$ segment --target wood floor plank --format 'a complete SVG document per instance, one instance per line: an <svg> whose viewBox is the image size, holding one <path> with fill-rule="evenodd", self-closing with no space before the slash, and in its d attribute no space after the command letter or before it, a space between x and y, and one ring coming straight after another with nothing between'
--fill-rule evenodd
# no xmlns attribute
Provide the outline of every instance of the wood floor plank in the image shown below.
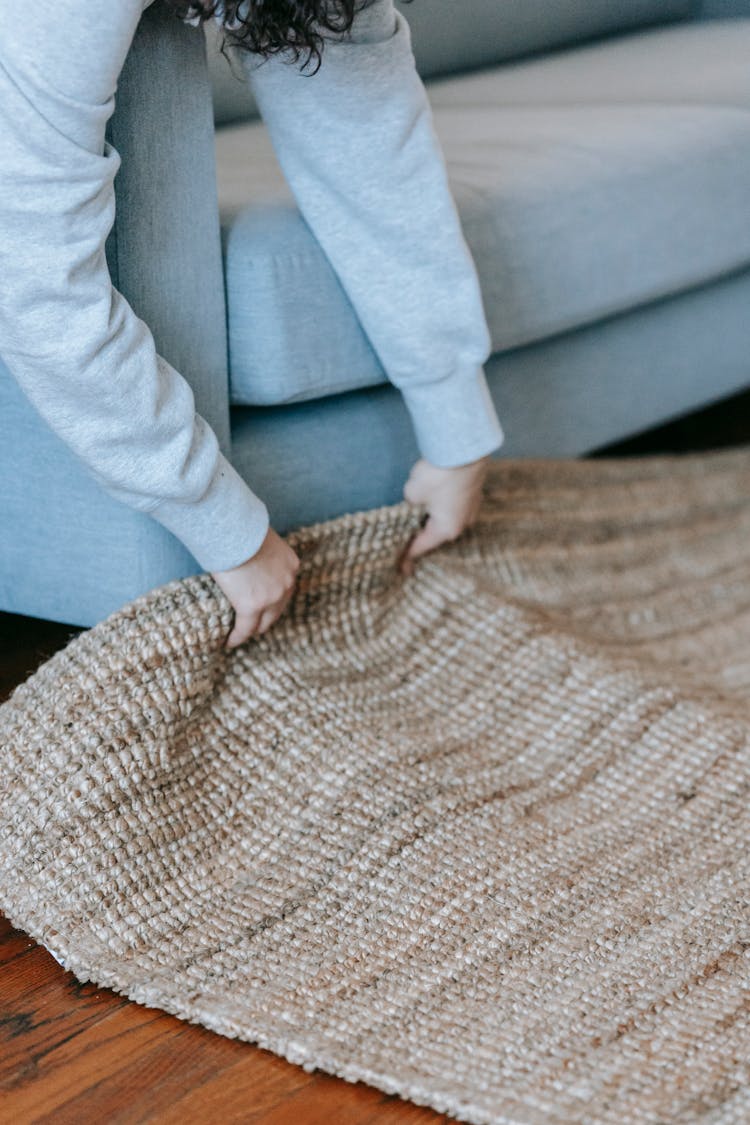
<svg viewBox="0 0 750 1125"><path fill-rule="evenodd" d="M155 1009L133 1003L112 990L81 982L59 965L50 954L2 919L0 942L0 1121L41 1125L78 1125L82 1122L104 1122L122 1125L153 1121L162 1125L184 1125L188 1122L241 1122L256 1125L405 1125L448 1125L450 1119L360 1083L349 1083L318 1072L311 1073L247 1042L228 1038Z"/></svg>

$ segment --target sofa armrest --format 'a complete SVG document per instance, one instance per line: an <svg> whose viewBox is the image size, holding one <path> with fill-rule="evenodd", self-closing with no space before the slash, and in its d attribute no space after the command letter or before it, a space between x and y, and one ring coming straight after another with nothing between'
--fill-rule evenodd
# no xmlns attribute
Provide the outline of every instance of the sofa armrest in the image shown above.
<svg viewBox="0 0 750 1125"><path fill-rule="evenodd" d="M710 19L740 17L750 17L750 0L702 0L697 15L698 19Z"/></svg>
<svg viewBox="0 0 750 1125"><path fill-rule="evenodd" d="M196 410L213 427L224 455L230 454L230 418L225 296L216 180L213 111L204 34L200 28L188 26L158 3L145 10L118 81L115 109L107 125L107 137L123 158L115 180L116 218L105 249L112 281L153 333L157 351L183 375L193 391Z"/></svg>

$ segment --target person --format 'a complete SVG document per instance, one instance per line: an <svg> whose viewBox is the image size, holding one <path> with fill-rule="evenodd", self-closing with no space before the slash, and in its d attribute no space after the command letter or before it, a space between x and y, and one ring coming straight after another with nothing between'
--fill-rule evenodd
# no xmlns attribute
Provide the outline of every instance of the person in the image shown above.
<svg viewBox="0 0 750 1125"><path fill-rule="evenodd" d="M270 525L268 509L219 449L217 436L198 412L187 380L157 353L150 330L110 281L104 242L115 220L113 180L121 159L104 132L115 105L117 80L143 13L155 0L35 0L31 24L12 4L0 4L0 357L34 406L110 495L153 517L179 538L224 592L235 609L229 649L267 631L282 614L293 594L300 559ZM458 536L478 515L489 460L505 439L482 369L492 350L476 270L462 231L424 86L417 72L407 21L390 0L197 0L157 0L194 27L213 17L240 54L256 102L300 211L335 269L387 372L409 411L421 454L403 487L406 501L427 505L427 520L403 553L399 570L409 576L419 556Z"/></svg>

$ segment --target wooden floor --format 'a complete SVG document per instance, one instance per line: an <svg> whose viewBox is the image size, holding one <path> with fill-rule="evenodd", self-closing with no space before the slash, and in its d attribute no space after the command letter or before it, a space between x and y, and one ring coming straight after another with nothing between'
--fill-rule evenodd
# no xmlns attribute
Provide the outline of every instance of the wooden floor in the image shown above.
<svg viewBox="0 0 750 1125"><path fill-rule="evenodd" d="M153 1009L129 1001L113 991L79 983L72 974L63 970L48 952L0 917L0 1125L36 1122L51 1125L121 1125L140 1122L275 1125L405 1125L448 1123L450 1119L359 1083L352 1084L317 1072L312 1074L250 1044L226 1038ZM665 452L681 452L750 442L750 392L593 455L620 456ZM0 700L80 630L73 627L0 613Z"/></svg>

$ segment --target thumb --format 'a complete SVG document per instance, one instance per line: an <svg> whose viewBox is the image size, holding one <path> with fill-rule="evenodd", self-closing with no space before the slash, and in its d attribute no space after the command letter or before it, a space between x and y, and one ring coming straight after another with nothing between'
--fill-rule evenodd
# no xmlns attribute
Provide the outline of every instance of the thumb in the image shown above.
<svg viewBox="0 0 750 1125"><path fill-rule="evenodd" d="M405 558L414 559L426 553L443 542L445 537L440 532L436 523L433 518L429 517L424 525L411 541L405 554Z"/></svg>

